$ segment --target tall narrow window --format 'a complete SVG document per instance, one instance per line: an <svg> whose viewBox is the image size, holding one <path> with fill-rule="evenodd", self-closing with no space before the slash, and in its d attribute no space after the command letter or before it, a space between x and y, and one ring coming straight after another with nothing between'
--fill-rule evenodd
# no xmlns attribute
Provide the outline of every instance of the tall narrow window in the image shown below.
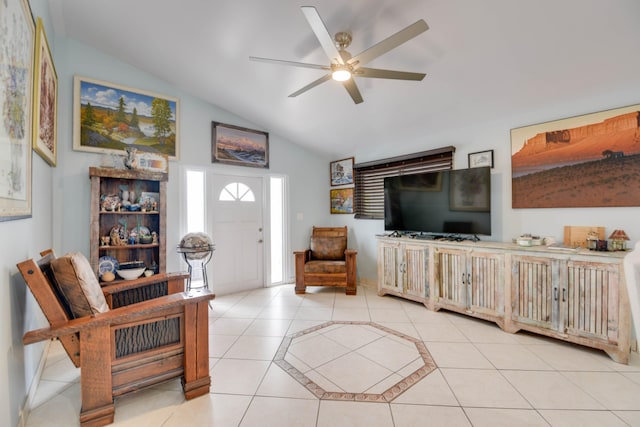
<svg viewBox="0 0 640 427"><path fill-rule="evenodd" d="M285 265L284 264L284 229L285 220L284 215L284 177L272 176L270 179L270 211L271 263L271 284L275 284L283 282Z"/></svg>
<svg viewBox="0 0 640 427"><path fill-rule="evenodd" d="M201 232L205 231L205 206L204 189L205 175L204 171L192 170L186 170L186 204L187 232Z"/></svg>

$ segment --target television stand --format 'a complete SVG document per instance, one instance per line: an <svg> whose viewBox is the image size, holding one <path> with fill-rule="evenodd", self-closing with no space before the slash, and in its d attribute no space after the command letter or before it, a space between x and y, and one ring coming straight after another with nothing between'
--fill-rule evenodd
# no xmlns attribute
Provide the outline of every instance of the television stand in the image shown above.
<svg viewBox="0 0 640 427"><path fill-rule="evenodd" d="M497 323L504 331L512 333L522 330L569 342L603 350L616 362L628 364L631 330L629 303L623 267L625 252L601 252L582 249L575 251L560 251L541 246L523 247L513 243L458 241L441 240L447 235L431 240L422 240L418 238L392 238L378 237L378 295L390 294L422 303L428 308L435 311L443 309ZM468 239L471 235L450 234Z"/></svg>

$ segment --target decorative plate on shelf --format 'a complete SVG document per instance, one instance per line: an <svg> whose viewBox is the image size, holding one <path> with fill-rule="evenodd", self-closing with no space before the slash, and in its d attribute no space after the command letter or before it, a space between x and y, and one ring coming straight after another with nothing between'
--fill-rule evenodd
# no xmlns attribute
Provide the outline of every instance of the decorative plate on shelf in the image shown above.
<svg viewBox="0 0 640 427"><path fill-rule="evenodd" d="M99 274L101 275L107 272L111 272L115 274L116 270L119 269L119 263L116 258L109 256L104 256L99 258Z"/></svg>
<svg viewBox="0 0 640 427"><path fill-rule="evenodd" d="M130 231L132 232L136 231L135 232L138 236L143 235L151 235L151 233L148 227L144 226L137 226Z"/></svg>

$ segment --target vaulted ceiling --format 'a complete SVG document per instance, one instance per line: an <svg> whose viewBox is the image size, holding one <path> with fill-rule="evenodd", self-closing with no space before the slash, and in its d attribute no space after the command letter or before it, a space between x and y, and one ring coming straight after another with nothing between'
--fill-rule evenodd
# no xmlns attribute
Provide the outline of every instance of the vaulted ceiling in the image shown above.
<svg viewBox="0 0 640 427"><path fill-rule="evenodd" d="M548 0L526 1L502 0L315 0L303 3L293 0L94 0L49 0L55 32L78 40L160 78L184 91L245 118L259 128L333 156L347 156L429 132L436 133L460 126L461 118L467 126L498 119L502 116L543 110L546 106L628 91L640 96L640 0ZM322 76L324 71L249 61L249 55L324 65L328 60L299 6L316 6L330 34L349 30L354 38L348 50L354 55L422 18L431 29L369 63L370 67L427 73L423 82L355 78L365 101L356 106L340 83L330 80L293 99L287 96Z"/></svg>

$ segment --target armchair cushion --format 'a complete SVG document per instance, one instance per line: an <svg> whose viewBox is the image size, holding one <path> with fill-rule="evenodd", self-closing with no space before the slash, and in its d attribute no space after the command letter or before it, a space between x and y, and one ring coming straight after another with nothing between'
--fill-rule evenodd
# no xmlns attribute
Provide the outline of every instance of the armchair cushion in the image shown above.
<svg viewBox="0 0 640 427"><path fill-rule="evenodd" d="M345 256L344 253L347 247L347 237L345 236L336 237L320 236L312 236L310 242L311 258L317 260L344 260Z"/></svg>
<svg viewBox="0 0 640 427"><path fill-rule="evenodd" d="M346 273L346 261L333 261L317 260L307 262L304 266L304 273L322 273L329 274L342 273Z"/></svg>
<svg viewBox="0 0 640 427"><path fill-rule="evenodd" d="M51 268L60 291L67 301L73 316L77 318L99 313L105 312L109 310L107 303L97 279L86 257L82 253L74 252L51 261Z"/></svg>

